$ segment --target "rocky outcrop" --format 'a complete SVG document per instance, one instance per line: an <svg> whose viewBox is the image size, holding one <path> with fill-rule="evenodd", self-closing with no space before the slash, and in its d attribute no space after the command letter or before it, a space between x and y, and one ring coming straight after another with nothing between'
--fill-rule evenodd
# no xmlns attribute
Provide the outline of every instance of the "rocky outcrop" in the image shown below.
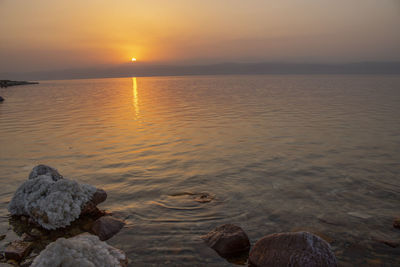
<svg viewBox="0 0 400 267"><path fill-rule="evenodd" d="M240 227L230 224L225 224L218 227L204 236L202 238L208 246L212 248L219 254L224 257L234 256L235 254L239 254L243 253L248 252L250 247L250 243L248 237L244 231Z"/></svg>
<svg viewBox="0 0 400 267"><path fill-rule="evenodd" d="M99 237L101 241L104 241L109 239L119 232L123 227L125 224L124 222L118 219L114 218L110 216L104 216L95 221L91 229L93 233Z"/></svg>
<svg viewBox="0 0 400 267"><path fill-rule="evenodd" d="M128 261L124 252L111 246L104 242L100 241L98 237L90 234L82 234L75 237L67 239L65 238L60 238L50 244L36 257L31 266L32 267L42 267L65 266L86 266L107 267L112 266L119 267L123 267L127 266Z"/></svg>
<svg viewBox="0 0 400 267"><path fill-rule="evenodd" d="M88 212L93 210L95 206L106 199L107 194L102 190L86 184L81 184L75 181L67 179L60 175L57 170L51 167L43 165L37 165L31 172L28 180L23 183L16 191L8 207L8 209L12 215L23 215L28 216L30 220L46 229L51 230L67 226L81 215L82 211Z"/></svg>
<svg viewBox="0 0 400 267"><path fill-rule="evenodd" d="M5 87L21 85L38 84L38 82L19 81L5 80L0 80L0 88Z"/></svg>
<svg viewBox="0 0 400 267"><path fill-rule="evenodd" d="M336 257L332 251L330 245L325 241L317 236L307 232L290 232L288 233L272 234L264 237L256 243L250 252L249 259L249 266L255 267L278 266L297 266L320 267L336 267L337 265Z"/></svg>

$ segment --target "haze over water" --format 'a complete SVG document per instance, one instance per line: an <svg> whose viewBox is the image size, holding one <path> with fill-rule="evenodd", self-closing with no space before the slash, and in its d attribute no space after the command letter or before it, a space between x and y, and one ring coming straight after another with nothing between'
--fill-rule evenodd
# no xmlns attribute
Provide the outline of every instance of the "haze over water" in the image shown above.
<svg viewBox="0 0 400 267"><path fill-rule="evenodd" d="M105 189L109 198L101 206L127 221L127 226L107 243L126 251L132 266L147 266L163 264L170 266L229 266L228 262L204 245L199 236L224 223L238 224L249 234L252 244L264 235L277 232L305 230L320 234L330 242L341 264L350 263L358 266L379 261L394 265L399 263L400 251L374 241L377 236L399 241L400 233L391 229L392 218L399 216L400 186L399 180L400 144L400 76L241 76L170 77L45 81L37 85L0 89L0 94L7 100L0 104L0 158L1 234L9 230L7 204L18 186L25 181L32 167L40 163L56 167L64 176ZM195 200L203 192L215 197L210 203L200 203Z"/></svg>

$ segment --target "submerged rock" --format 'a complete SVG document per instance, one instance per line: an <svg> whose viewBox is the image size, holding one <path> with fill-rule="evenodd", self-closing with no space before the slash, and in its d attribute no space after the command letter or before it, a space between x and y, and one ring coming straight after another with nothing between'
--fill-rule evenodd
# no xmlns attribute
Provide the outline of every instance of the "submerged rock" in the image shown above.
<svg viewBox="0 0 400 267"><path fill-rule="evenodd" d="M96 236L88 234L82 234L75 237L67 239L61 238L50 244L36 257L31 266L32 267L42 267L65 266L86 266L107 267L112 266L119 267L123 267L127 266L127 258L124 252L109 245L101 240Z"/></svg>
<svg viewBox="0 0 400 267"><path fill-rule="evenodd" d="M218 227L204 236L202 238L208 246L212 248L219 254L224 257L230 257L236 254L240 254L248 252L250 247L250 243L248 237L244 231L240 227L230 224L225 224Z"/></svg>
<svg viewBox="0 0 400 267"><path fill-rule="evenodd" d="M54 168L43 165L39 165L34 168L29 176L29 180L25 181L16 191L8 207L8 209L12 215L22 215L29 216L30 220L46 229L55 229L67 226L81 215L82 211L89 202L96 196L95 203L97 204L105 200L106 196L105 192L87 184L81 184L75 181L63 178Z"/></svg>
<svg viewBox="0 0 400 267"><path fill-rule="evenodd" d="M263 238L256 243L250 252L249 259L249 266L257 267L272 266L297 266L320 267L336 267L337 265L336 257L332 251L330 245L325 241L317 236L307 232L290 232L288 233L271 234Z"/></svg>
<svg viewBox="0 0 400 267"><path fill-rule="evenodd" d="M100 240L104 241L109 239L119 232L123 227L125 224L124 222L118 219L114 218L110 216L104 216L95 221L91 229L93 233L97 235L100 239Z"/></svg>

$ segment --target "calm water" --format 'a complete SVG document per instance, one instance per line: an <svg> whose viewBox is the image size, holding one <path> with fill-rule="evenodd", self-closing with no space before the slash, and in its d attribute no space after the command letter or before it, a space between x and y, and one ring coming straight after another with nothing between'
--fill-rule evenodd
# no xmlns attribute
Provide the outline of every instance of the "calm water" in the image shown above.
<svg viewBox="0 0 400 267"><path fill-rule="evenodd" d="M400 248L394 248L375 242L377 238L400 241L400 231L392 229L392 219L400 214L400 76L215 76L211 77L180 77L45 81L38 85L14 87L0 90L0 95L6 99L0 106L0 201L0 233L9 233L7 204L18 186L26 180L31 168L40 163L56 167L64 176L104 188L110 197L100 206L127 220L127 226L107 243L127 251L132 266L166 265L171 266L225 266L230 264L204 245L199 237L222 223L237 223L247 232L253 244L263 235L283 231L306 230L321 234L329 240L342 264L364 265L385 263L389 266L400 264ZM199 203L190 193L208 193L215 197L210 203Z"/></svg>

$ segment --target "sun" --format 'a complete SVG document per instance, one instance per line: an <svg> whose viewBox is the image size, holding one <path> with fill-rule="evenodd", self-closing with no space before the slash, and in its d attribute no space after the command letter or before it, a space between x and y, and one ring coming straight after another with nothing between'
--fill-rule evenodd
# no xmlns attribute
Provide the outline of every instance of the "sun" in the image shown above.
<svg viewBox="0 0 400 267"><path fill-rule="evenodd" d="M134 62L138 61L137 60L136 58L132 57L131 61Z"/></svg>

